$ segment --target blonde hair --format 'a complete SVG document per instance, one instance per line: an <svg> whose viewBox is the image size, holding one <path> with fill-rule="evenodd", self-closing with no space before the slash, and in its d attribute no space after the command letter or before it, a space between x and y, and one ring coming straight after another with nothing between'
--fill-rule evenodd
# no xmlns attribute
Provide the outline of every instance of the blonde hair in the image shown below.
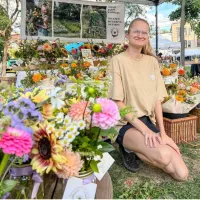
<svg viewBox="0 0 200 200"><path fill-rule="evenodd" d="M151 56L156 57L154 53L153 54L153 49L150 43L150 40L148 40L148 44L142 47L141 53L146 55L150 55ZM129 26L128 31L128 35L129 33L131 28L136 21L140 21L145 22L149 27L149 31L150 29L149 23L145 20L141 18L135 18L137 19L132 20Z"/></svg>

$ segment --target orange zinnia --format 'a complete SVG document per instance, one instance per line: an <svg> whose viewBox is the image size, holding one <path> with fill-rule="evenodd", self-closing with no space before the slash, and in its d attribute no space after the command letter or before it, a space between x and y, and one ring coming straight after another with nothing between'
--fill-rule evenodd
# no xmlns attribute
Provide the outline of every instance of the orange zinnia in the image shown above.
<svg viewBox="0 0 200 200"><path fill-rule="evenodd" d="M36 83L38 82L42 79L42 75L40 74L35 74L32 76L32 80Z"/></svg>
<svg viewBox="0 0 200 200"><path fill-rule="evenodd" d="M44 43L43 45L43 49L46 51L51 51L52 49L51 45L48 43Z"/></svg>
<svg viewBox="0 0 200 200"><path fill-rule="evenodd" d="M87 68L89 68L91 66L90 62L87 61L83 63L83 66Z"/></svg>
<svg viewBox="0 0 200 200"><path fill-rule="evenodd" d="M76 68L77 66L77 64L76 63L72 63L71 66L72 68Z"/></svg>
<svg viewBox="0 0 200 200"><path fill-rule="evenodd" d="M169 76L171 73L169 69L167 68L163 68L162 73L164 76Z"/></svg>
<svg viewBox="0 0 200 200"><path fill-rule="evenodd" d="M61 67L64 68L68 67L68 64L67 63L63 63L62 62Z"/></svg>

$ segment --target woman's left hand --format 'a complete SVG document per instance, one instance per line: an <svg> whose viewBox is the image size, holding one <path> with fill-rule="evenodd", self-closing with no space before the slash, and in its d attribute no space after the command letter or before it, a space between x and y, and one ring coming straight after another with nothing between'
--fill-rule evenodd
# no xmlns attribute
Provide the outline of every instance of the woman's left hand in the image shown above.
<svg viewBox="0 0 200 200"><path fill-rule="evenodd" d="M162 144L164 144L168 145L174 149L180 156L181 154L179 148L175 143L170 137L166 135L166 133L162 134L161 133Z"/></svg>

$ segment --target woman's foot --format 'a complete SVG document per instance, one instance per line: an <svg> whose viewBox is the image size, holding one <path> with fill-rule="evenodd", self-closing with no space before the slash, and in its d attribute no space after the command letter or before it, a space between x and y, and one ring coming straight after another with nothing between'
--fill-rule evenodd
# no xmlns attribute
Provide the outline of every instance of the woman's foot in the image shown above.
<svg viewBox="0 0 200 200"><path fill-rule="evenodd" d="M137 172L139 169L138 157L137 156L134 152L129 152L131 153L126 152L123 146L119 145L119 149L122 159L124 165L129 171L133 172Z"/></svg>

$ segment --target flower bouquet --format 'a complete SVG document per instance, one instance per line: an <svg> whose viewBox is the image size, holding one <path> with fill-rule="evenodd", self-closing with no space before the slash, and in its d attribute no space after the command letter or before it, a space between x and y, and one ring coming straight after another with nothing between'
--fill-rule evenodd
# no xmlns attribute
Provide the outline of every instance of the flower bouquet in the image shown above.
<svg viewBox="0 0 200 200"><path fill-rule="evenodd" d="M165 113L182 114L188 114L190 110L191 110L197 105L200 103L200 81L198 77L190 78L186 78L182 75L179 75L179 78L177 79L175 83L169 84L166 85L167 90L169 95L164 101L163 105L162 105L164 114Z"/></svg>
<svg viewBox="0 0 200 200"><path fill-rule="evenodd" d="M101 98L103 95L99 87L96 87L94 83L86 83L83 92L79 84L76 88L78 93L74 94L66 91L65 86L60 87L56 87L52 91L48 91L36 88L30 91L26 91L12 87L9 97L5 92L0 94L2 99L0 112L1 118L0 122L2 126L1 132L0 147L3 153L0 170L1 179L0 186L0 196L9 196L10 192L12 198L12 190L20 188L18 192L25 198L36 198L38 188L42 181L41 176L46 173L53 172L60 178L66 179L78 175L84 171L98 172L98 164L103 156L103 152L108 152L114 149L111 145L103 141L102 138L116 133L114 127L120 118L119 110L114 102L106 98ZM25 163L31 166L31 173L20 174L21 180L9 180L8 171L12 177L16 165L20 166ZM23 178L29 176L36 177L35 181L31 190L30 196L26 194L26 189ZM81 96L84 91L85 97Z"/></svg>

